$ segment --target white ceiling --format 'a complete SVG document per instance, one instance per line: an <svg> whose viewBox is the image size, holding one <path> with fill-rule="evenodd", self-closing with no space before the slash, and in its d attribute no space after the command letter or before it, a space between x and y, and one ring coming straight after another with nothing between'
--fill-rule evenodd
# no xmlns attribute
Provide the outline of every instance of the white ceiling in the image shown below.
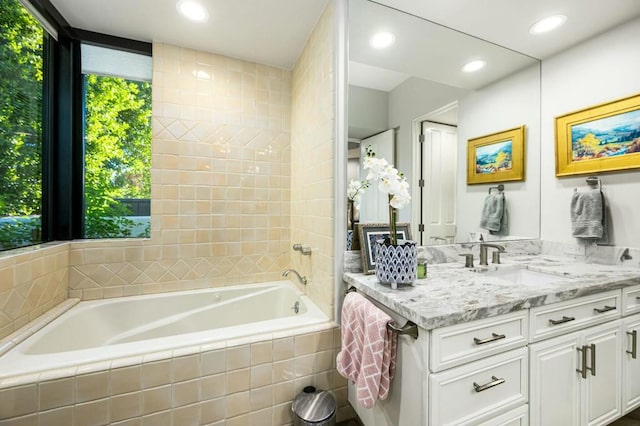
<svg viewBox="0 0 640 426"><path fill-rule="evenodd" d="M175 0L50 0L72 27L148 42L158 41L195 49L212 52L291 70L328 0L200 0L208 9L210 17L206 23L194 23L178 14Z"/></svg>

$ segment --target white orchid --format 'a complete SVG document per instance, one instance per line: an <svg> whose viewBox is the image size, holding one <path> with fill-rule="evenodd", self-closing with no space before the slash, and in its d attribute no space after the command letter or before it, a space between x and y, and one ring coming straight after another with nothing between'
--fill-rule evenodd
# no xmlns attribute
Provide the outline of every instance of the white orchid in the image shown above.
<svg viewBox="0 0 640 426"><path fill-rule="evenodd" d="M382 158L376 158L375 153L369 145L366 149L367 156L363 163L363 169L368 170L367 181L373 181L378 182L378 189L382 192L388 194L389 203L390 225L390 239L392 244L396 245L396 210L404 208L408 204L411 199L409 192L409 185L404 175Z"/></svg>
<svg viewBox="0 0 640 426"><path fill-rule="evenodd" d="M359 181L351 179L347 190L347 194L348 200L352 201L355 207L355 208L359 209L361 196L370 185L366 180Z"/></svg>

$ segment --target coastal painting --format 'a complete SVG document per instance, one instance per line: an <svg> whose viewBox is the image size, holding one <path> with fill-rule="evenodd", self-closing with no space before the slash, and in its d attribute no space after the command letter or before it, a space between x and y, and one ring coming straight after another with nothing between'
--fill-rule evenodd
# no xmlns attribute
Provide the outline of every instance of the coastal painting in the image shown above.
<svg viewBox="0 0 640 426"><path fill-rule="evenodd" d="M516 128L502 131L468 140L467 159L467 184L491 183L524 180L525 146L525 125Z"/></svg>
<svg viewBox="0 0 640 426"><path fill-rule="evenodd" d="M510 140L500 142L487 145L476 148L476 173L480 174L495 173L502 171L507 171L512 169L512 153L513 141Z"/></svg>
<svg viewBox="0 0 640 426"><path fill-rule="evenodd" d="M598 105L560 116L555 118L556 144L556 176L562 176L623 170L640 167L640 94Z"/></svg>
<svg viewBox="0 0 640 426"><path fill-rule="evenodd" d="M640 152L640 109L571 126L572 156L572 161L579 161L592 159L627 155Z"/></svg>

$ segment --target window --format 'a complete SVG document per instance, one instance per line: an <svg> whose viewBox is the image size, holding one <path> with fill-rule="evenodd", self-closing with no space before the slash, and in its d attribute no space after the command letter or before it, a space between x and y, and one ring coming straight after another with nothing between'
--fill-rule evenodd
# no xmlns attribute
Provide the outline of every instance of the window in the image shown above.
<svg viewBox="0 0 640 426"><path fill-rule="evenodd" d="M151 151L151 58L147 56L83 44L81 48L84 91L84 238L146 237L150 236L150 187Z"/></svg>
<svg viewBox="0 0 640 426"><path fill-rule="evenodd" d="M42 151L43 129L44 55L45 37L49 37L40 24L17 0L1 0L0 5L0 220L0 251L36 243L41 241L42 185Z"/></svg>

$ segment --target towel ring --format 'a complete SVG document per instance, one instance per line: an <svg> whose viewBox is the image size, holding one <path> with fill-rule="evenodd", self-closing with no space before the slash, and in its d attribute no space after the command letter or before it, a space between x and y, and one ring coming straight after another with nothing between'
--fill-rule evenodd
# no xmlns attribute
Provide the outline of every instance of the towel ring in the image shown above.
<svg viewBox="0 0 640 426"><path fill-rule="evenodd" d="M504 190L504 186L503 184L499 184L499 185L492 187L491 186L488 190L488 193L491 194L491 190L493 189L497 189L500 193L501 192Z"/></svg>

